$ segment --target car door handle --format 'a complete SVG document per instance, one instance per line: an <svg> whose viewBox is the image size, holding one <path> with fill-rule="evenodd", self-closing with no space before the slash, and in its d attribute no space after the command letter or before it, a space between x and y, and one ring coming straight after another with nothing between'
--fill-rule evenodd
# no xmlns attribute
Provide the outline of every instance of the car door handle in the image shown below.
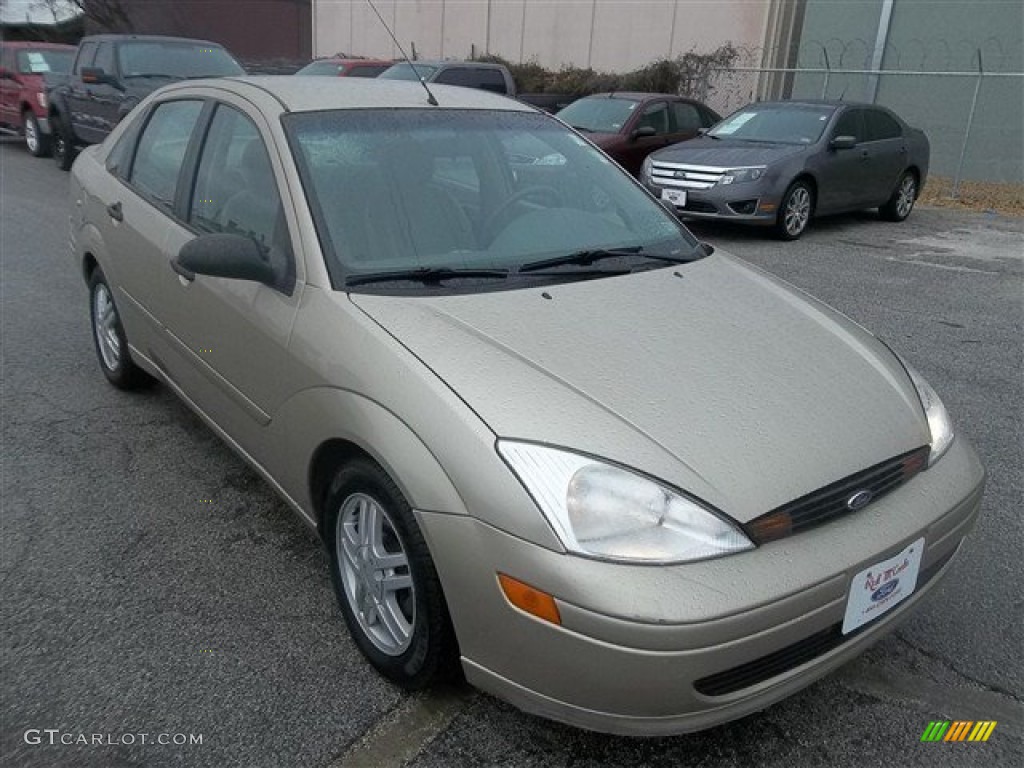
<svg viewBox="0 0 1024 768"><path fill-rule="evenodd" d="M121 202L116 202L107 206L106 210L111 219L112 219L121 223L124 219L123 211Z"/></svg>
<svg viewBox="0 0 1024 768"><path fill-rule="evenodd" d="M178 262L177 259L171 259L170 262L171 268L181 277L190 282L194 281L196 276L195 272L185 267Z"/></svg>

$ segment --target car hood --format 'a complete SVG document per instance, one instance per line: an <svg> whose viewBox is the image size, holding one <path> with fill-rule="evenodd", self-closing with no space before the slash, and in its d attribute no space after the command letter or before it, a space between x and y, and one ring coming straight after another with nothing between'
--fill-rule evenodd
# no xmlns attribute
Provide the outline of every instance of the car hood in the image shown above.
<svg viewBox="0 0 1024 768"><path fill-rule="evenodd" d="M659 161L720 167L740 167L754 165L767 165L807 151L808 147L804 145L781 144L700 137L695 139L660 150L652 155L652 160Z"/></svg>
<svg viewBox="0 0 1024 768"><path fill-rule="evenodd" d="M880 341L846 318L787 285L721 253L695 263L624 276L536 288L434 298L352 294L350 299L431 369L499 436L562 446L634 467L691 493L742 522L846 476L927 443L929 432L918 398L900 363Z"/></svg>

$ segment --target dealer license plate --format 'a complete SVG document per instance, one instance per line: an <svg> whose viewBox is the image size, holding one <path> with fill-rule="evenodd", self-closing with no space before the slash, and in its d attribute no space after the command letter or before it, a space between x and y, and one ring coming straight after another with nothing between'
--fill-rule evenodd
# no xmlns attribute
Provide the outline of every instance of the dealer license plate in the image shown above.
<svg viewBox="0 0 1024 768"><path fill-rule="evenodd" d="M662 189L661 194L661 199L665 201L669 202L678 207L685 207L687 199L687 190Z"/></svg>
<svg viewBox="0 0 1024 768"><path fill-rule="evenodd" d="M911 595L915 590L925 542L923 536L893 557L875 564L857 574L853 579L850 588L842 630L844 635L881 616Z"/></svg>

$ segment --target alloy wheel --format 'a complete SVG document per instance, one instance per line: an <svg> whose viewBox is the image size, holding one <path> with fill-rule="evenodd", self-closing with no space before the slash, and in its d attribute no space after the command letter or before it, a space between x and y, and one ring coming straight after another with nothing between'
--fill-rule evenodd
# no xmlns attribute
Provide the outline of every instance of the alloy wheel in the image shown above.
<svg viewBox="0 0 1024 768"><path fill-rule="evenodd" d="M916 182L913 176L907 175L902 180L897 194L896 209L900 218L906 218L910 213L916 198Z"/></svg>
<svg viewBox="0 0 1024 768"><path fill-rule="evenodd" d="M784 213L784 224L786 232L791 236L799 235L806 227L810 216L811 204L810 193L805 187L799 186L793 190L788 199Z"/></svg>
<svg viewBox="0 0 1024 768"><path fill-rule="evenodd" d="M336 555L347 600L362 631L378 650L389 656L399 656L408 648L412 640L416 617L415 589L406 551L393 523L385 508L373 498L364 493L355 493L345 498L340 510L335 539Z"/></svg>
<svg viewBox="0 0 1024 768"><path fill-rule="evenodd" d="M112 299L109 289L105 284L99 283L95 288L93 295L93 327L103 364L111 371L117 370L121 361L121 345L117 330L117 311Z"/></svg>

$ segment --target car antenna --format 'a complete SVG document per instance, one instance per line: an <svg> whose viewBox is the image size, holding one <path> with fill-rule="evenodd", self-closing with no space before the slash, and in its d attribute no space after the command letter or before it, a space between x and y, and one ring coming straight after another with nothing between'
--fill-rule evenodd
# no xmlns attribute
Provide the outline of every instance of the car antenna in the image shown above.
<svg viewBox="0 0 1024 768"><path fill-rule="evenodd" d="M397 47L406 63L412 68L417 79L423 87L428 96L428 103L432 106L438 106L438 102L430 90L425 80L421 78L413 63L410 59L392 31L385 21L372 1L373 0L365 0L368 4Z"/></svg>

